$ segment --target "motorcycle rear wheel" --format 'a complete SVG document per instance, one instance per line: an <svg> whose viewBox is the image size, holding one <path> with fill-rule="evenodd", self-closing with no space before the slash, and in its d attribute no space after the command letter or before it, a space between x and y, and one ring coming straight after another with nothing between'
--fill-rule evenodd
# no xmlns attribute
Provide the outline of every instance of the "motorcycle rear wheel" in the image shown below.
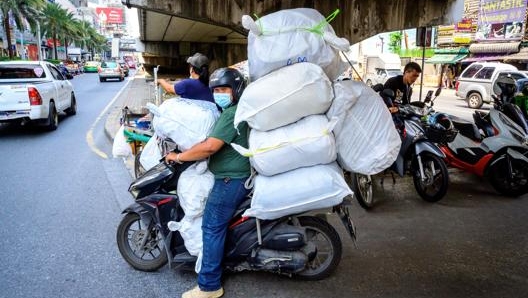
<svg viewBox="0 0 528 298"><path fill-rule="evenodd" d="M338 233L332 226L323 219L311 216L298 217L300 225L306 229L308 241L313 242L317 248L317 254L312 260L308 262L307 267L302 271L295 275L305 280L321 280L331 275L331 274L337 267L341 259L342 251L342 243Z"/></svg>
<svg viewBox="0 0 528 298"><path fill-rule="evenodd" d="M488 171L490 183L496 191L503 195L511 197L517 197L526 194L528 191L528 164L523 161L515 161L510 163L512 172L513 178L509 178L509 163L507 157L504 157L492 165Z"/></svg>
<svg viewBox="0 0 528 298"><path fill-rule="evenodd" d="M373 194L373 190L372 179L371 175L365 175L351 172L346 175L345 178L351 187L357 200L361 207L367 210L371 209L374 205Z"/></svg>
<svg viewBox="0 0 528 298"><path fill-rule="evenodd" d="M415 187L416 190L422 199L428 202L436 202L442 199L447 192L449 181L448 170L444 160L433 154L422 154L421 158L425 176L426 176L424 181L422 181L420 172L417 160L414 161L412 174ZM434 173L432 172L434 167Z"/></svg>
<svg viewBox="0 0 528 298"><path fill-rule="evenodd" d="M137 270L149 272L157 270L167 264L168 259L165 250L161 236L155 227L145 227L138 214L134 213L127 213L118 226L116 238L118 247L121 254L127 263ZM148 237L144 247L140 249L139 244L145 237Z"/></svg>

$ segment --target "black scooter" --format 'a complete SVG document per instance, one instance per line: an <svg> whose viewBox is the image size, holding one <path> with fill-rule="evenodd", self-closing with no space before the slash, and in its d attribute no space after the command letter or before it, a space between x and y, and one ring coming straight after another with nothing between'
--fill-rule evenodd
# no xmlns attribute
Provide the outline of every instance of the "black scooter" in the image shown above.
<svg viewBox="0 0 528 298"><path fill-rule="evenodd" d="M293 215L273 220L261 220L242 216L245 210L249 208L251 199L247 198L239 207L230 223L226 238L224 264L226 269L232 271L257 270L296 276L309 280L318 280L326 278L335 270L341 259L342 243L337 231L321 216L303 216ZM133 182L128 189L136 201L123 211L124 215L117 229L117 245L122 256L133 268L143 271L156 271L168 262L170 267L194 268L196 259L187 253L182 236L176 231L170 231L167 225L169 221L180 221L185 215L175 191L180 174L193 163L173 164L161 162ZM349 215L347 207L340 205L333 208L345 225L351 237L355 240L355 229Z"/></svg>

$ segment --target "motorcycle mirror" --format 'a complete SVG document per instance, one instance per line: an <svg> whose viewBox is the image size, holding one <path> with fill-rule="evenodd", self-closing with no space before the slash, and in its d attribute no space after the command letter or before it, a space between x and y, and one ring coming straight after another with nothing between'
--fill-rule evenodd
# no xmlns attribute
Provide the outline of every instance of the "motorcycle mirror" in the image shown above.
<svg viewBox="0 0 528 298"><path fill-rule="evenodd" d="M394 91L390 89L383 89L382 93L381 91L382 96L392 98L396 97L395 96Z"/></svg>
<svg viewBox="0 0 528 298"><path fill-rule="evenodd" d="M441 88L437 88L436 92L435 93L435 97L439 96L441 92Z"/></svg>

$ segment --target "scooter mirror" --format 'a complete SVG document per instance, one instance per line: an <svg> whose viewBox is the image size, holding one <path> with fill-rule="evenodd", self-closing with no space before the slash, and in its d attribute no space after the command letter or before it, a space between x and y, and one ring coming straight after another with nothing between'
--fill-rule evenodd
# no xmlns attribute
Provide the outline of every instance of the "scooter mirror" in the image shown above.
<svg viewBox="0 0 528 298"><path fill-rule="evenodd" d="M441 92L441 88L437 88L436 92L435 93L435 97L439 96Z"/></svg>
<svg viewBox="0 0 528 298"><path fill-rule="evenodd" d="M424 98L424 103L428 103L431 102L432 94L433 96L433 91L431 90L429 90L426 95L425 100Z"/></svg>

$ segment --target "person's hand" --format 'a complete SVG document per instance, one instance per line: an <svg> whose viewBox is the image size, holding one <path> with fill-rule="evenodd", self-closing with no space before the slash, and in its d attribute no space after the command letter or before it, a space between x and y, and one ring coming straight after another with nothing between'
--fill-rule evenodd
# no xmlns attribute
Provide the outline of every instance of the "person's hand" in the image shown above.
<svg viewBox="0 0 528 298"><path fill-rule="evenodd" d="M398 107L389 107L389 110L391 114L396 113L399 111Z"/></svg>
<svg viewBox="0 0 528 298"><path fill-rule="evenodd" d="M182 163L179 159L179 157L180 153L170 152L165 157L165 162L169 163L174 162L182 164L180 163Z"/></svg>
<svg viewBox="0 0 528 298"><path fill-rule="evenodd" d="M161 79L157 79L157 84L161 84L165 82L165 79L159 78Z"/></svg>

